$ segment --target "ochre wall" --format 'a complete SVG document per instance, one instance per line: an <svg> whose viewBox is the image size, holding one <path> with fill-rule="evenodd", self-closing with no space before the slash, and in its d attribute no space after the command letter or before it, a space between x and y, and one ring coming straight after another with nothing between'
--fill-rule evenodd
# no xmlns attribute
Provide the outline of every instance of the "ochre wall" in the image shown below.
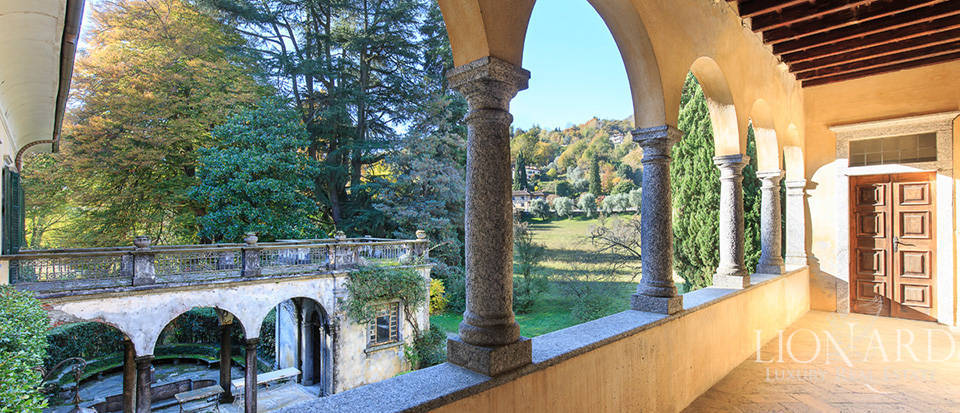
<svg viewBox="0 0 960 413"><path fill-rule="evenodd" d="M809 308L809 283L807 269L802 269L780 279L711 304L649 329L435 410L435 412L520 412L524 413L587 412L675 412L681 410L755 352L758 341L765 343L807 312Z"/></svg>
<svg viewBox="0 0 960 413"><path fill-rule="evenodd" d="M849 264L837 262L837 232L835 216L849 212L836 210L837 177L836 142L834 134L829 130L830 126L960 110L960 61L946 63L879 75L804 89L805 139L805 156L809 196L808 243L811 271L811 305L813 309L831 311L837 310L836 284L839 272L838 266ZM953 251L940 255L945 258L957 252ZM960 158L955 148L954 162ZM957 136L955 131L954 146L956 147ZM955 303L941 303L949 305L956 307Z"/></svg>

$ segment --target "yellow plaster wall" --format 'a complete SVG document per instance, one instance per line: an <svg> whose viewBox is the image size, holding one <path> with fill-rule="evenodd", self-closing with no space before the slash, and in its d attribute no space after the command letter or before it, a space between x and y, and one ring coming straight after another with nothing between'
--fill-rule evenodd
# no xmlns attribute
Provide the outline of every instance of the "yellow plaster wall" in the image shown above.
<svg viewBox="0 0 960 413"><path fill-rule="evenodd" d="M883 74L804 89L804 107L806 131L804 152L807 177L809 181L808 194L809 218L807 222L811 272L811 309L835 311L838 306L835 291L839 271L837 260L837 232L835 216L849 212L836 210L837 177L836 144L835 135L827 128L837 125L942 112L960 109L960 60L942 64ZM960 153L954 148L954 162L958 161Z"/></svg>
<svg viewBox="0 0 960 413"><path fill-rule="evenodd" d="M681 410L756 351L758 342L765 343L806 313L809 308L809 283L807 270L803 269L764 285L712 304L631 336L435 410L439 412L463 413L468 412L528 413L583 412L675 412Z"/></svg>

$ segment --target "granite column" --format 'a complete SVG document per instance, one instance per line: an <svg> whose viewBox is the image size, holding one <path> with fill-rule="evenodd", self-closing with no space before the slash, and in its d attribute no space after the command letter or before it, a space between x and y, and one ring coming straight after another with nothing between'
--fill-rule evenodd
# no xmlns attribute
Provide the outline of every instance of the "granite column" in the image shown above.
<svg viewBox="0 0 960 413"><path fill-rule="evenodd" d="M713 157L715 164L719 169L721 182L719 208L719 265L713 281L714 286L725 288L743 288L750 285L750 278L745 265L744 210L742 182L743 178L742 171L749 160L748 156L740 154Z"/></svg>
<svg viewBox="0 0 960 413"><path fill-rule="evenodd" d="M496 57L486 57L452 69L447 75L450 87L462 94L468 102L469 111L465 119L468 128L465 227L466 310L459 328L459 336L448 341L448 361L489 376L494 376L530 363L532 358L530 340L521 336L512 309L513 281L513 248L512 243L513 207L511 197L510 123L509 102L520 91L527 87L529 72Z"/></svg>
<svg viewBox="0 0 960 413"><path fill-rule="evenodd" d="M632 132L633 138L643 150L642 163L643 167L641 209L641 222L642 276L636 292L631 299L631 308L635 310L668 314L676 313L682 309L682 296L679 295L673 279L673 250L672 205L670 170L670 153L672 145L680 139L682 133L674 128L666 125L657 127L638 129Z"/></svg>
<svg viewBox="0 0 960 413"><path fill-rule="evenodd" d="M782 215L780 193L781 189L780 182L783 176L783 172L779 170L758 172L757 175L761 180L761 254L756 272L764 274L782 274L784 270L784 261L782 255Z"/></svg>
<svg viewBox="0 0 960 413"><path fill-rule="evenodd" d="M786 191L786 217L787 221L786 230L786 249L785 260L786 264L794 266L803 266L807 265L807 260L805 240L805 190L807 181L804 178L799 180L789 180L785 181Z"/></svg>
<svg viewBox="0 0 960 413"><path fill-rule="evenodd" d="M123 364L122 387L123 394L122 411L126 413L132 413L136 411L137 375L137 368L135 350L134 344L127 338L124 342L124 355Z"/></svg>

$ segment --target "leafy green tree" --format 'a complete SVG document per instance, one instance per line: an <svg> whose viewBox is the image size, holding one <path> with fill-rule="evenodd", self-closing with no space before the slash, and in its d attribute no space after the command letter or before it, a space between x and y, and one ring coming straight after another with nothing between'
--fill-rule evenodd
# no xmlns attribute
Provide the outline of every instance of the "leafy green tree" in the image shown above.
<svg viewBox="0 0 960 413"><path fill-rule="evenodd" d="M539 219L544 220L550 218L551 214L549 203L544 199L538 198L530 201L530 213Z"/></svg>
<svg viewBox="0 0 960 413"><path fill-rule="evenodd" d="M641 187L636 189L632 190L628 193L629 201L631 207L636 208L639 214L642 200L642 191Z"/></svg>
<svg viewBox="0 0 960 413"><path fill-rule="evenodd" d="M316 199L339 229L356 234L385 231L382 226L385 220L372 205L373 189L364 178L364 173L387 156L401 138L397 128L414 119L425 96L436 82L424 85L445 68L447 54L435 37L442 26L435 9L428 9L424 0L387 0L374 2L367 0L204 0L221 18L245 36L258 54L272 84L281 85L280 92L291 99L309 133L308 155L322 163L321 173L314 181ZM422 51L430 46L436 46L425 63ZM423 25L425 13L428 23Z"/></svg>
<svg viewBox="0 0 960 413"><path fill-rule="evenodd" d="M529 186L527 181L526 168L526 162L522 151L517 154L517 156L514 170L513 189L516 190L528 190Z"/></svg>
<svg viewBox="0 0 960 413"><path fill-rule="evenodd" d="M22 168L22 184L24 192L25 234L26 246L30 249L39 249L57 245L60 232L56 229L66 224L74 214L74 210L69 203L70 197L70 188L63 183L65 176L62 164L54 154L37 153L25 156Z"/></svg>
<svg viewBox="0 0 960 413"><path fill-rule="evenodd" d="M682 93L678 128L684 132L684 138L672 148L671 174L674 214L673 224L674 238L674 265L677 272L684 280L688 291L712 285L712 276L718 265L719 192L720 188L719 171L712 161L715 152L713 132L704 94L693 74L688 74Z"/></svg>
<svg viewBox="0 0 960 413"><path fill-rule="evenodd" d="M564 218L572 215L575 205L573 200L567 197L556 197L554 201L553 205L557 215Z"/></svg>
<svg viewBox="0 0 960 413"><path fill-rule="evenodd" d="M563 180L556 183L555 191L557 196L564 197L568 197L573 195L573 188L571 184L567 181Z"/></svg>
<svg viewBox="0 0 960 413"><path fill-rule="evenodd" d="M589 178L589 189L592 194L596 196L602 195L602 187L600 173L599 159L595 157L591 159Z"/></svg>
<svg viewBox="0 0 960 413"><path fill-rule="evenodd" d="M256 232L261 239L268 240L283 238L310 238L318 236L317 206L310 194L314 179L319 173L317 162L304 154L303 149L309 145L307 133L295 112L272 100L264 100L256 108L238 113L213 130L212 135L218 144L210 148L199 148L198 182L190 194L205 208L206 213L199 218L201 236L210 240L238 242L245 232Z"/></svg>
<svg viewBox="0 0 960 413"><path fill-rule="evenodd" d="M580 195L577 204L580 209L583 210L587 217L591 217L595 215L597 211L597 199L595 195L589 192L587 192Z"/></svg>
<svg viewBox="0 0 960 413"><path fill-rule="evenodd" d="M47 343L45 338L48 322L46 315L39 302L33 298L32 293L19 291L8 285L0 286L0 413L41 412L46 405L46 398L39 390L42 380L41 370Z"/></svg>
<svg viewBox="0 0 960 413"><path fill-rule="evenodd" d="M513 307L515 312L522 313L527 312L548 287L547 280L543 275L536 272L545 253L545 247L535 242L533 232L527 222L514 221L513 227L514 235L514 260L520 277L514 279L514 294Z"/></svg>
<svg viewBox="0 0 960 413"><path fill-rule="evenodd" d="M747 148L746 153L750 160L743 170L743 186L745 245L745 265L749 273L755 272L761 253L760 225L761 201L761 182L757 176L757 153L755 135L751 125L748 130Z"/></svg>
<svg viewBox="0 0 960 413"><path fill-rule="evenodd" d="M636 187L632 181L623 181L615 185L610 194L626 194L633 190Z"/></svg>
<svg viewBox="0 0 960 413"><path fill-rule="evenodd" d="M71 110L65 127L63 151L57 158L64 168L64 184L70 187L71 201L81 213L71 227L69 247L128 244L133 235L148 234L158 243L196 242L196 217L203 213L202 207L188 196L196 171L196 149L211 144L210 131L232 112L257 100L266 91L255 79L257 72L255 61L239 51L245 41L234 30L205 15L189 3L179 0L132 0L99 3L94 10L86 50L78 56L71 95L79 100Z"/></svg>

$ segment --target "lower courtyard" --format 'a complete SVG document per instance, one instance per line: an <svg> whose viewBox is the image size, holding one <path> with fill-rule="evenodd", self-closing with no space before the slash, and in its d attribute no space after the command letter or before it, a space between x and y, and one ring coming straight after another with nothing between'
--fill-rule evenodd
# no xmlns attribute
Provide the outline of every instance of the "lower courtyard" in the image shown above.
<svg viewBox="0 0 960 413"><path fill-rule="evenodd" d="M938 324L866 315L810 311L754 354L686 408L685 412L906 412L956 412L960 403L960 359L957 352L958 333Z"/></svg>

